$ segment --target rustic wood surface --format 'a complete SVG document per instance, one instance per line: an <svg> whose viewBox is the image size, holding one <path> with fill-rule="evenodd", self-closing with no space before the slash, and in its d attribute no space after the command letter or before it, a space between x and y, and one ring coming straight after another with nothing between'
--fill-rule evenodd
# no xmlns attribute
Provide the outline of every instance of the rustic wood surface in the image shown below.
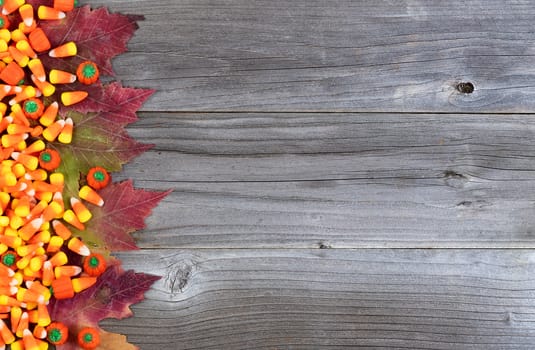
<svg viewBox="0 0 535 350"><path fill-rule="evenodd" d="M535 8L530 0L269 0L164 0L156 1L134 0L99 0L90 3L104 4L117 11L143 14L147 17L130 46L131 51L117 59L117 74L128 84L151 87L160 91L144 108L153 111L308 111L477 112L533 112L535 108L535 71L533 63L535 51ZM471 81L476 88L473 94L460 94L455 87L462 81Z"/></svg>
<svg viewBox="0 0 535 350"><path fill-rule="evenodd" d="M535 252L515 250L360 250L316 249L309 250L241 249L191 250L165 249L120 255L127 267L165 275L147 295L147 300L135 308L136 318L118 321L105 321L104 327L129 334L129 339L145 349L321 349L325 348L442 349L533 349L535 334L534 328Z"/></svg>
<svg viewBox="0 0 535 350"><path fill-rule="evenodd" d="M136 234L141 251L121 254L127 267L164 276L134 309L135 318L104 322L104 328L125 334L143 350L176 349L533 349L535 334L535 250L535 101L535 8L530 0L330 0L164 0L156 2L136 0L97 0L84 2L146 17L129 46L130 52L114 60L115 72L125 85L158 89L140 113L140 121L129 129L133 137L156 146L127 167L116 179L133 178L138 187L174 190L151 215L147 229Z"/></svg>
<svg viewBox="0 0 535 350"><path fill-rule="evenodd" d="M127 168L126 176L133 177L139 187L174 190L149 220L150 230L137 235L139 243L144 247L239 248L316 248L321 245L337 248L378 247L535 247L534 215L535 183L534 154L535 116L477 115L309 114L212 113L204 114L173 114L147 113L130 130L132 135L145 142L154 142L156 147Z"/></svg>

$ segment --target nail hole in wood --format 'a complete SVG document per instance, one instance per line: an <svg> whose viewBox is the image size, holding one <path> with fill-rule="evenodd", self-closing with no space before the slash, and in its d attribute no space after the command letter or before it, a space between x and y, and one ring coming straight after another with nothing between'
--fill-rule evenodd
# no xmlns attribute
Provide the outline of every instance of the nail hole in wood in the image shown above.
<svg viewBox="0 0 535 350"><path fill-rule="evenodd" d="M474 89L475 89L474 85L470 82L462 82L457 85L457 90L462 93L469 94L473 93Z"/></svg>

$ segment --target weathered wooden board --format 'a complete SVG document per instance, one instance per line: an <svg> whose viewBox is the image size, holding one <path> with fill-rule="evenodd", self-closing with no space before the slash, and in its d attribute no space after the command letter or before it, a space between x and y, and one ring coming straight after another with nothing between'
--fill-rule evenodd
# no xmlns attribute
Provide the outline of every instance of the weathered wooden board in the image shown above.
<svg viewBox="0 0 535 350"><path fill-rule="evenodd" d="M521 0L395 0L334 0L163 0L159 1L131 0L85 0L93 5L105 5L116 11L143 14L146 18L130 45L131 52L118 58L115 65L119 77L128 85L153 88L159 91L143 108L148 111L215 111L318 111L531 112L535 112L535 70L533 65L535 49L535 8L531 1ZM457 83L471 81L476 88L473 94L463 94L456 90Z"/></svg>
<svg viewBox="0 0 535 350"><path fill-rule="evenodd" d="M526 115L447 115L343 114L266 114L262 113L218 114L169 114L147 113L129 130L138 140L156 143L156 148L127 166L123 177L133 178L138 186L159 189L171 188L175 190L148 220L150 234L137 236L143 247L295 247L308 248L326 245L333 247L534 247L535 168L533 163L535 126L535 117Z"/></svg>
<svg viewBox="0 0 535 350"><path fill-rule="evenodd" d="M85 3L110 6L111 10L146 15L127 52L113 63L123 84L159 90L144 106L140 121L129 129L135 138L157 146L127 167L116 179L133 178L139 187L174 190L149 217L147 230L135 234L143 250L121 255L126 267L163 276L142 304L135 306L136 318L103 323L110 330L126 334L143 349L317 349L360 348L389 349L533 349L535 304L534 252L530 250L314 249L306 248L471 248L535 247L535 179L534 154L535 118L535 106L535 36L535 8L529 0L331 0L164 0L156 2L133 0L92 0ZM457 89L460 82L473 82L473 93L462 93Z"/></svg>
<svg viewBox="0 0 535 350"><path fill-rule="evenodd" d="M135 318L118 321L105 321L104 328L127 334L129 339L144 350L177 349L338 349L347 348L402 349L532 349L535 341L535 280L532 275L535 268L535 252L516 250L341 250L334 249L313 250L145 250L137 253L121 254L126 266L164 276L147 295L148 299L134 308Z"/></svg>

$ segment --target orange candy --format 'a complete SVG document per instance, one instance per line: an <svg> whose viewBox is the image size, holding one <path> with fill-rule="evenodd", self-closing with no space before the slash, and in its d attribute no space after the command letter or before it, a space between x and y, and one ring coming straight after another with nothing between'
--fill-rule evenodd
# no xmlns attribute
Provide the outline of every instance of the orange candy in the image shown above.
<svg viewBox="0 0 535 350"><path fill-rule="evenodd" d="M84 260L83 264L84 272L90 276L97 277L101 275L106 269L106 262L104 258L101 254L95 253L90 254L92 255L87 256Z"/></svg>
<svg viewBox="0 0 535 350"><path fill-rule="evenodd" d="M18 10L25 2L25 0L5 0L3 3L2 15L8 15Z"/></svg>
<svg viewBox="0 0 535 350"><path fill-rule="evenodd" d="M54 48L46 33L51 33L38 27L41 20L60 20L66 17L65 11L74 9L75 0L52 0L53 7L41 5L38 9L24 0L4 0L0 6L0 53L0 165L0 294L0 350L6 345L14 350L41 350L53 345L61 345L68 341L69 331L63 323L52 321L47 306L51 298L67 299L95 285L100 275L106 270L106 261L103 255L91 252L88 246L71 232L72 226L84 231L84 224L91 219L93 205L103 206L104 202L96 190L103 188L112 180L105 168L94 167L87 173L87 185L82 184L77 197L71 197L72 183L60 169L61 157L56 149L66 148L56 143L70 144L76 136L74 120L79 120L66 109L59 110L59 101L67 107L85 100L89 96L84 86L98 82L99 70L95 62L85 61L79 64L75 72L70 69L61 72L43 64L50 62L49 56L78 64L80 59L76 42L53 42ZM71 342L84 349L97 349L100 343L99 329L89 327L80 329L79 325L72 328L77 331ZM69 188L70 206L63 201L63 187ZM77 80L81 83L73 87L58 86L54 84L71 84ZM59 63L56 67L67 67Z"/></svg>
<svg viewBox="0 0 535 350"><path fill-rule="evenodd" d="M38 52L43 52L48 50L52 47L46 35L42 29L40 28L36 28L36 29L29 33L29 41L33 49Z"/></svg>
<svg viewBox="0 0 535 350"><path fill-rule="evenodd" d="M49 51L49 55L50 57L61 58L71 57L76 55L77 53L77 47L75 43L71 41L57 47Z"/></svg>
<svg viewBox="0 0 535 350"><path fill-rule="evenodd" d="M96 349L100 343L100 336L97 329L90 327L86 327L81 330L78 334L77 339L79 345L84 349L89 350Z"/></svg>
<svg viewBox="0 0 535 350"><path fill-rule="evenodd" d="M94 167L89 170L86 178L89 186L96 190L101 189L107 186L111 179L111 177L105 169L101 167Z"/></svg>
<svg viewBox="0 0 535 350"><path fill-rule="evenodd" d="M84 84L89 85L97 81L99 77L99 71L97 66L94 62L88 61L83 61L78 67L76 73L79 81Z"/></svg>
<svg viewBox="0 0 535 350"><path fill-rule="evenodd" d="M66 106L70 106L72 105L80 102L87 98L88 94L86 91L72 91L68 92L63 92L61 95L61 99L62 103Z"/></svg>
<svg viewBox="0 0 535 350"><path fill-rule="evenodd" d="M13 62L10 62L0 73L0 79L10 85L16 85L23 79L25 74L23 70L17 63Z"/></svg>
<svg viewBox="0 0 535 350"><path fill-rule="evenodd" d="M9 27L10 26L10 22L7 16L3 15L0 15L0 29L5 29Z"/></svg>
<svg viewBox="0 0 535 350"><path fill-rule="evenodd" d="M43 114L45 108L44 107L43 103L40 99L34 98L30 98L24 102L22 107L23 111L28 118L36 120L37 119Z"/></svg>
<svg viewBox="0 0 535 350"><path fill-rule="evenodd" d="M75 0L54 0L53 6L54 8L55 9L59 11L63 11L67 12L73 10L73 9L75 5Z"/></svg>
<svg viewBox="0 0 535 350"><path fill-rule="evenodd" d="M68 277L62 277L52 281L52 285L53 295L56 299L66 299L74 297L75 293L72 284L71 279Z"/></svg>
<svg viewBox="0 0 535 350"><path fill-rule="evenodd" d="M44 20L55 20L62 19L66 16L64 12L54 8L42 5L38 7L38 18Z"/></svg>
<svg viewBox="0 0 535 350"><path fill-rule="evenodd" d="M60 164L61 160L60 156L58 152L52 149L46 149L40 153L39 158L39 163L40 167L46 170L51 171L55 170Z"/></svg>
<svg viewBox="0 0 535 350"><path fill-rule="evenodd" d="M52 323L46 327L47 335L47 339L51 344L56 345L60 345L65 343L68 339L68 333L69 335L68 328L62 323L58 322L54 322Z"/></svg>

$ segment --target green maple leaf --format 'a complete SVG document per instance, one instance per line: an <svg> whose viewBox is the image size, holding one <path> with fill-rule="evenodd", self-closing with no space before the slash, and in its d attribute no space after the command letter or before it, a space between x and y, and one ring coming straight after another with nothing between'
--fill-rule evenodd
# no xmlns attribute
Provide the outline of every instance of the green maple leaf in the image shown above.
<svg viewBox="0 0 535 350"><path fill-rule="evenodd" d="M63 173L65 177L64 199L78 196L80 177L86 174L92 167L100 166L111 172L116 172L121 170L124 164L153 146L140 143L131 138L121 125L113 122L103 112L97 113L82 114L77 112L70 112L66 114L73 119L75 127L72 141L69 145L56 142L49 145L60 153L62 160L61 164L57 171Z"/></svg>

